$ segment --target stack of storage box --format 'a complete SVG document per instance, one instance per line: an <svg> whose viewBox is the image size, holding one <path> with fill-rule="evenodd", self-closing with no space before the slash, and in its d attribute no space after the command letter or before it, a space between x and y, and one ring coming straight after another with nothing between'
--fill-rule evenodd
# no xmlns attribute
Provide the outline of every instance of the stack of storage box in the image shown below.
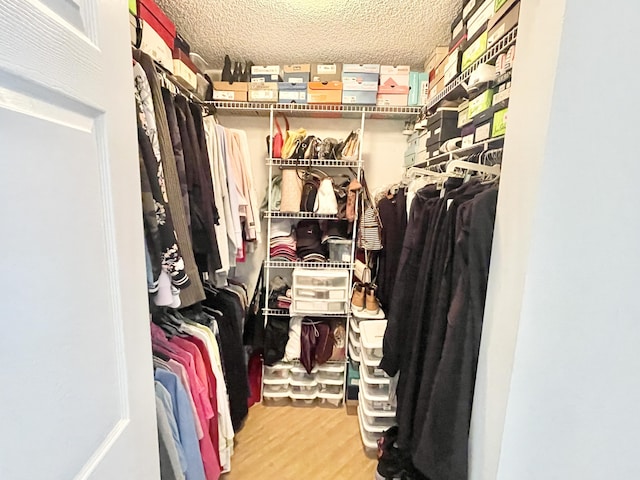
<svg viewBox="0 0 640 480"><path fill-rule="evenodd" d="M382 65L380 68L380 87L379 85L376 104L380 106L408 106L410 74L410 66L394 66Z"/></svg>
<svg viewBox="0 0 640 480"><path fill-rule="evenodd" d="M315 367L309 374L302 366L279 362L272 366L265 366L264 374L263 401L266 406L284 406L289 404L300 407L316 406L339 407L342 403L344 396L344 379L345 365L341 363L329 363Z"/></svg>
<svg viewBox="0 0 640 480"><path fill-rule="evenodd" d="M445 84L444 80L445 70L448 52L448 46L437 46L425 65L425 71L428 72L429 78L429 86L428 95L430 99L439 94L444 88Z"/></svg>
<svg viewBox="0 0 640 480"><path fill-rule="evenodd" d="M426 133L426 140L427 158L431 158L440 154L440 148L446 141L460 136L460 130L457 125L458 123L458 109L457 108L439 108L434 115L428 117Z"/></svg>
<svg viewBox="0 0 640 480"><path fill-rule="evenodd" d="M174 67L173 62L173 54L174 40L176 36L176 29L173 23L153 0L140 0L137 10L141 25L142 31L142 36L140 49L148 54L168 71L173 72Z"/></svg>
<svg viewBox="0 0 640 480"><path fill-rule="evenodd" d="M281 69L279 65L272 65L262 66L254 65L251 69L251 81L248 87L248 100L252 102L278 103L278 82L282 82Z"/></svg>
<svg viewBox="0 0 640 480"><path fill-rule="evenodd" d="M342 104L375 105L379 83L380 68L380 64L344 64L343 68L342 79L343 87Z"/></svg>
<svg viewBox="0 0 640 480"><path fill-rule="evenodd" d="M349 272L345 269L325 269L312 270L295 268L293 274L293 288L291 313L297 315L314 315L346 313L348 306L348 292Z"/></svg>
<svg viewBox="0 0 640 480"><path fill-rule="evenodd" d="M310 104L341 104L342 100L342 92L343 86L342 81L342 65L334 63L332 64L311 64L311 76L307 91L307 102Z"/></svg>
<svg viewBox="0 0 640 480"><path fill-rule="evenodd" d="M382 356L382 344L387 322L386 320L372 320L360 323L361 347L360 380L359 384L360 390L359 396L358 415L362 440L366 450L375 451L377 447L377 440L385 430L395 424L396 409L395 402L390 399L390 379L379 367Z"/></svg>
<svg viewBox="0 0 640 480"><path fill-rule="evenodd" d="M310 78L311 68L311 64L284 65L284 82L278 84L279 92L279 103L290 103L307 104L307 91Z"/></svg>

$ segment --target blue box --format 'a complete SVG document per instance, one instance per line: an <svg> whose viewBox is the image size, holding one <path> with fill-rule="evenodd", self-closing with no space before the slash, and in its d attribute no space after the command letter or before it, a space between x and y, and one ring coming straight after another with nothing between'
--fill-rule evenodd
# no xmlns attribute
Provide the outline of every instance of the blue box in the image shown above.
<svg viewBox="0 0 640 480"><path fill-rule="evenodd" d="M355 90L343 90L342 100L342 104L369 105L376 105L377 91Z"/></svg>
<svg viewBox="0 0 640 480"><path fill-rule="evenodd" d="M361 90L368 91L377 91L379 83L379 74L375 73L343 72L342 75L343 89L351 91Z"/></svg>
<svg viewBox="0 0 640 480"><path fill-rule="evenodd" d="M286 103L307 104L307 90L308 84L304 83L278 82L279 98L279 103Z"/></svg>

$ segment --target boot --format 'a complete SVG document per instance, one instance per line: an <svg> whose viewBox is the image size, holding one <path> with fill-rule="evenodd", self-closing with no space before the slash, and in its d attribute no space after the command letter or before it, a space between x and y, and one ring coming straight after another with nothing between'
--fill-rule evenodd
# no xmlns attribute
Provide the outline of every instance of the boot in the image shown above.
<svg viewBox="0 0 640 480"><path fill-rule="evenodd" d="M378 300L376 297L376 286L370 286L366 288L366 310L372 313L377 314L380 310L380 305Z"/></svg>
<svg viewBox="0 0 640 480"><path fill-rule="evenodd" d="M233 72L233 82L238 82L242 76L242 66L240 62L236 62L235 65Z"/></svg>
<svg viewBox="0 0 640 480"><path fill-rule="evenodd" d="M231 68L231 60L229 56L225 54L224 62L224 66L221 75L221 81L226 82L232 82L233 76Z"/></svg>
<svg viewBox="0 0 640 480"><path fill-rule="evenodd" d="M250 60L248 61L247 61L244 68L243 77L241 81L244 82L250 82L251 80L251 67L255 64Z"/></svg>
<svg viewBox="0 0 640 480"><path fill-rule="evenodd" d="M365 306L365 286L357 282L354 284L352 298L351 302L353 307L360 310L363 310Z"/></svg>

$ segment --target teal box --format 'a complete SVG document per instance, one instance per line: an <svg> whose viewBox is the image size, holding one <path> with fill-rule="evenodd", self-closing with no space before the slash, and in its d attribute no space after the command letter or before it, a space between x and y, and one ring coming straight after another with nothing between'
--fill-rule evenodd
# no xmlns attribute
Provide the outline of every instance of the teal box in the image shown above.
<svg viewBox="0 0 640 480"><path fill-rule="evenodd" d="M427 96L422 95L421 87L423 82L427 82L428 86L429 75L428 73L414 72L410 72L409 79L409 84L410 88L409 92L408 105L411 106L418 106L422 105L422 98Z"/></svg>

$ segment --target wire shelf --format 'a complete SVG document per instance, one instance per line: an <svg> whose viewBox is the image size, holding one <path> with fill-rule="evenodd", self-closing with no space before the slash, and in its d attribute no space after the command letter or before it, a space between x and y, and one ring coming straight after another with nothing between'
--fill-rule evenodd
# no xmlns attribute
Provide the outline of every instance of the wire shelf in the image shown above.
<svg viewBox="0 0 640 480"><path fill-rule="evenodd" d="M372 106L350 105L295 104L255 102L237 102L215 101L206 103L215 107L219 113L227 113L264 116L269 115L270 111L286 113L291 116L327 116L360 117L363 113L370 118L403 118L419 114L421 107L405 106Z"/></svg>
<svg viewBox="0 0 640 480"><path fill-rule="evenodd" d="M481 57L446 86L443 91L430 100L427 105L427 109L431 109L447 97L451 93L464 83L478 67L480 65L491 61L516 42L517 34L517 26L506 34Z"/></svg>
<svg viewBox="0 0 640 480"><path fill-rule="evenodd" d="M356 168L363 165L364 162L356 160L346 160L324 159L289 159L267 158L267 166L292 167L323 167Z"/></svg>
<svg viewBox="0 0 640 480"><path fill-rule="evenodd" d="M316 219L320 220L327 219L336 219L338 218L337 214L321 214L313 212L291 212L269 211L265 211L264 214L264 218L277 218L300 219Z"/></svg>
<svg viewBox="0 0 640 480"><path fill-rule="evenodd" d="M286 309L285 309L263 308L262 310L264 315L273 316L284 316L289 317L290 315L290 310Z"/></svg>
<svg viewBox="0 0 640 480"><path fill-rule="evenodd" d="M477 151L481 151L487 149L491 146L496 145L501 145L504 141L505 136L501 136L493 138L463 148L457 149L451 152L440 154L424 161L417 162L406 168L415 167L419 167L432 166L440 163L446 160L458 158L460 156L466 156Z"/></svg>
<svg viewBox="0 0 640 480"><path fill-rule="evenodd" d="M348 269L353 268L354 263L348 262L311 262L295 261L297 262L265 260L265 266L269 268L284 268L291 269L295 268L318 269Z"/></svg>

